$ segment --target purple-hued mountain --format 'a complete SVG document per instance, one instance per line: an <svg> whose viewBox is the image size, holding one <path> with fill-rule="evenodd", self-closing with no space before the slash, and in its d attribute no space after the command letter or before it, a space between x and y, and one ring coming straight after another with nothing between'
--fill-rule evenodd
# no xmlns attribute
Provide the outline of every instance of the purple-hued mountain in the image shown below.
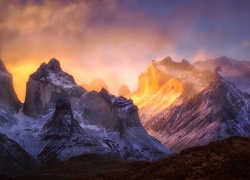
<svg viewBox="0 0 250 180"><path fill-rule="evenodd" d="M76 84L72 76L63 71L58 60L52 59L47 63L42 63L35 73L31 74L27 83L27 90L23 109L14 91L11 76L0 60L0 81L5 85L0 87L0 151L4 154L3 158L10 159L10 168L12 164L13 176L24 171L14 163L24 166L19 160L23 158L27 159L27 166L24 170L30 169L31 164L35 167L44 166L57 161L63 161L75 156L94 154L98 156L115 158L120 161L142 160L153 161L169 156L172 152L178 152L189 147L202 145L232 136L239 136L250 137L250 110L249 106L250 96L247 92L248 86L248 63L234 60L223 57L209 62L189 63L186 59L176 63L169 57L159 61L152 61L148 69L139 76L138 91L128 95L131 99L126 98L122 96L116 97L103 88L99 92L86 90ZM0 165L0 174L11 175L4 167ZM220 65L221 61L225 63L225 66L214 66ZM238 81L242 78L243 84Z"/></svg>

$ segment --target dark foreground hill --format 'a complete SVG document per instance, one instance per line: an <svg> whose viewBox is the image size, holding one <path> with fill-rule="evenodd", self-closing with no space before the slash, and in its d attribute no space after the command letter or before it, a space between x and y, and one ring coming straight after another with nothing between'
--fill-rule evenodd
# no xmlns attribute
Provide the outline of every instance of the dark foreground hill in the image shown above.
<svg viewBox="0 0 250 180"><path fill-rule="evenodd" d="M60 162L50 165L39 171L24 176L18 179L32 179L36 178L45 179L56 179L60 178L73 179L200 179L250 179L250 139L239 137L231 137L227 139L211 143L206 146L189 148L176 155L171 156L165 159L159 161L153 162L138 161L129 163L125 163L108 158L101 158L95 155L86 155L72 158L64 162Z"/></svg>

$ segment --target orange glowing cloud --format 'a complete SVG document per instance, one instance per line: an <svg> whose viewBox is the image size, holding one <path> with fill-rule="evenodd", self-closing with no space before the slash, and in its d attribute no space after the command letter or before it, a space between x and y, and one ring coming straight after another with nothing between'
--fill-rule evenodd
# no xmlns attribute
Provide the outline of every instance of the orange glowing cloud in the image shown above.
<svg viewBox="0 0 250 180"><path fill-rule="evenodd" d="M26 82L30 74L34 72L42 62L46 62L53 57L61 61L62 68L66 71L74 76L77 83L81 84L90 82L93 78L101 78L105 81L112 93L117 93L119 86L125 83L129 85L132 90L135 90L137 86L137 78L142 71L147 67L149 63L157 54L162 53L166 50L171 48L173 44L172 36L167 36L159 38L162 30L152 18L147 17L147 24L141 22L145 19L145 14L140 12L134 13L124 11L118 7L117 1L77 1L70 3L63 4L62 1L44 1L40 4L35 4L29 1L23 4L13 1L13 3L1 2L5 9L1 8L1 12L5 14L4 18L0 25L0 34L1 40L0 44L1 52L1 57L11 73L13 74L15 88L20 99L24 100Z"/></svg>
<svg viewBox="0 0 250 180"><path fill-rule="evenodd" d="M226 20L224 14L219 18L216 17L221 11L214 13L214 8L223 7L221 3L214 2L215 5L207 3L205 7L203 1L195 4L191 2L179 3L175 2L171 3L167 1L158 2L133 0L134 1L104 0L74 0L70 1L60 0L24 0L20 1L16 0L11 1L3 0L0 3L0 45L1 57L8 68L13 75L18 96L23 100L24 94L25 84L32 70L36 70L42 62L48 62L52 57L60 60L63 69L74 76L77 84L86 84L97 78L102 78L109 87L110 91L116 94L120 85L127 84L133 92L137 86L137 79L141 72L145 70L153 59L162 59L170 54L177 61L185 58L190 61L207 57L213 51L208 51L205 47L208 43L213 48L218 50L217 46L221 45L221 41L229 39L230 33L224 33L227 26L206 29L207 25L202 18L209 17L219 19L219 25ZM232 49L233 45L231 48L224 48L224 52ZM217 42L210 41L214 38ZM242 39L239 44L242 46Z"/></svg>

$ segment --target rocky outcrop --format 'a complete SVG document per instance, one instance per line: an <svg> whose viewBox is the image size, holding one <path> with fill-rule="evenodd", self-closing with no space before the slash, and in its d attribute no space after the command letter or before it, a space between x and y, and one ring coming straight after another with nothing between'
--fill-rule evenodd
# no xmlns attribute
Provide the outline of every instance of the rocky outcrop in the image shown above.
<svg viewBox="0 0 250 180"><path fill-rule="evenodd" d="M4 65L3 61L1 59L0 62L0 85L1 83L0 90L0 106L4 106L8 107L17 113L21 106L21 103L18 98L14 90L12 76L7 70Z"/></svg>
<svg viewBox="0 0 250 180"><path fill-rule="evenodd" d="M77 85L76 84L73 77L67 73L63 72L60 66L59 61L55 59L51 59L48 64L44 63L39 67L35 73L31 74L26 86L26 94L23 111L27 115L33 117L37 117L45 114L54 109L57 100L63 97L68 98L74 109L77 101L81 96L82 94L86 92L83 88Z"/></svg>

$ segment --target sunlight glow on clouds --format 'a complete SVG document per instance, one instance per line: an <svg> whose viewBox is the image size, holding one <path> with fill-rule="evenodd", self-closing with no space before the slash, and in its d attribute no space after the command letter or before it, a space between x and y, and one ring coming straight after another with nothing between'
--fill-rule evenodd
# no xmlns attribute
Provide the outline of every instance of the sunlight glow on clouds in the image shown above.
<svg viewBox="0 0 250 180"><path fill-rule="evenodd" d="M206 1L198 1L194 0L181 2L154 0L75 0L71 1L65 0L0 0L0 43L1 57L14 78L15 88L21 100L23 100L25 89L25 83L28 79L29 74L35 71L42 62L47 62L53 57L59 60L63 69L74 76L77 84L85 84L96 78L101 78L105 81L112 93L117 93L119 86L124 83L129 85L132 91L137 88L137 78L141 72L145 70L151 60L172 56L174 60L179 61L184 58L190 61L201 60L225 55L244 60L250 60L248 46L249 41L244 37L249 37L250 27L249 22L245 20L250 16L248 0L235 5L236 0ZM223 47L223 51L217 47Z"/></svg>

